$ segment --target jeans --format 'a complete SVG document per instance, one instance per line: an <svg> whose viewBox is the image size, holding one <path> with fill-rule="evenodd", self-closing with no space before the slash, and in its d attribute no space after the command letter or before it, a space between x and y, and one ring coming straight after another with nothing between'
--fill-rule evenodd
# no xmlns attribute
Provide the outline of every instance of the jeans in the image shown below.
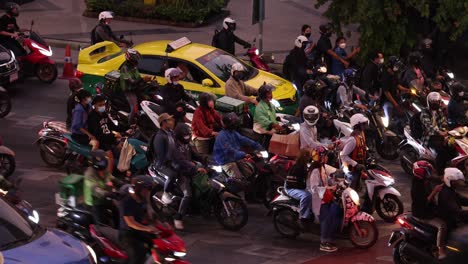
<svg viewBox="0 0 468 264"><path fill-rule="evenodd" d="M183 197L180 203L178 213L173 217L177 220L182 220L183 216L185 215L188 208L190 204L190 201L192 197L192 193L191 178L188 176L180 176L178 180L178 184L183 193Z"/></svg>
<svg viewBox="0 0 468 264"><path fill-rule="evenodd" d="M340 213L339 213L341 209L339 207L336 203L332 202L326 204L322 204L320 208L320 213L319 218L320 222L320 226L321 232L320 230L321 243L330 242L333 240L333 237L336 232L337 231L341 221Z"/></svg>
<svg viewBox="0 0 468 264"><path fill-rule="evenodd" d="M166 166L161 166L157 168L157 170L168 177L165 182L164 187L164 192L166 192L170 191L171 188L174 180L177 178L178 174L175 170L170 167Z"/></svg>
<svg viewBox="0 0 468 264"><path fill-rule="evenodd" d="M300 218L303 218L308 219L311 217L311 213L312 197L311 193L304 189L286 189L287 194L293 198L300 201Z"/></svg>

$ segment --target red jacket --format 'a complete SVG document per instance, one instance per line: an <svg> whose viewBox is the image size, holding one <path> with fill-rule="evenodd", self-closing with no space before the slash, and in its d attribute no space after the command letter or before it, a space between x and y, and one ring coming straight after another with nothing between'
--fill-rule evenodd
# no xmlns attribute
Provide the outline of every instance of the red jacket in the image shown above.
<svg viewBox="0 0 468 264"><path fill-rule="evenodd" d="M213 109L209 109L202 107L198 107L195 112L193 116L192 125L192 130L194 137L199 137L208 138L212 137L212 133L216 128L221 129L221 118L220 114Z"/></svg>

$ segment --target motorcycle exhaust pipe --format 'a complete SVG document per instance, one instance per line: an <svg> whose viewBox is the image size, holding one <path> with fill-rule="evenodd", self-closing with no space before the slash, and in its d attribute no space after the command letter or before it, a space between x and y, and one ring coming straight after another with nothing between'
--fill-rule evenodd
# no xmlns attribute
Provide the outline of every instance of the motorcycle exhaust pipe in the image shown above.
<svg viewBox="0 0 468 264"><path fill-rule="evenodd" d="M418 259L421 263L430 264L434 264L439 263L432 255L422 250L411 244L406 242L402 242L402 244L400 247L400 254L405 255L407 255L415 259Z"/></svg>

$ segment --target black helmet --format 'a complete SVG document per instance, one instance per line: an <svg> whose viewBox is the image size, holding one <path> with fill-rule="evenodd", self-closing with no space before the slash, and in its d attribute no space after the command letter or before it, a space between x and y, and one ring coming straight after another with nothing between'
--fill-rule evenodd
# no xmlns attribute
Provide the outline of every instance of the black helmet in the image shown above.
<svg viewBox="0 0 468 264"><path fill-rule="evenodd" d="M462 83L458 82L454 82L450 87L450 93L452 97L456 97L456 98L464 96L462 95L464 94L460 95L460 93L465 92L465 87Z"/></svg>
<svg viewBox="0 0 468 264"><path fill-rule="evenodd" d="M239 124L239 119L237 115L235 113L231 112L224 115L222 120L224 125L226 129L233 130L237 128Z"/></svg>
<svg viewBox="0 0 468 264"><path fill-rule="evenodd" d="M330 34L332 30L332 25L329 23L325 23L327 24L322 24L319 26L319 30L321 34Z"/></svg>
<svg viewBox="0 0 468 264"><path fill-rule="evenodd" d="M187 124L183 123L178 123L174 130L174 135L176 139L186 144L190 142L191 136L191 129Z"/></svg>
<svg viewBox="0 0 468 264"><path fill-rule="evenodd" d="M142 199L144 199L144 197L141 197L141 191L144 189L151 190L153 186L153 181L151 177L146 175L140 175L133 178L132 181L135 194L136 194Z"/></svg>
<svg viewBox="0 0 468 264"><path fill-rule="evenodd" d="M397 56L391 56L388 58L387 67L387 68L391 68L394 72L400 71L404 68L404 64L401 61Z"/></svg>
<svg viewBox="0 0 468 264"><path fill-rule="evenodd" d="M78 91L77 95L76 93L76 99L79 101L83 100L88 97L91 97L92 96L90 92L86 90L83 89L83 90Z"/></svg>
<svg viewBox="0 0 468 264"><path fill-rule="evenodd" d="M258 90L258 97L260 100L264 100L269 92L273 92L275 89L275 87L270 84L268 84L264 83Z"/></svg>
<svg viewBox="0 0 468 264"><path fill-rule="evenodd" d="M304 93L308 96L316 98L320 98L322 93L323 89L327 87L327 86L324 81L319 80L315 80L311 79L306 82L303 87Z"/></svg>
<svg viewBox="0 0 468 264"><path fill-rule="evenodd" d="M423 57L421 53L416 51L417 52L411 52L408 57L408 61L409 65L414 66L420 66L422 58Z"/></svg>
<svg viewBox="0 0 468 264"><path fill-rule="evenodd" d="M95 168L97 170L104 170L107 168L108 164L108 162L106 154L104 151L99 149L99 150L94 151L91 153L92 161L91 159L92 167Z"/></svg>
<svg viewBox="0 0 468 264"><path fill-rule="evenodd" d="M12 16L18 16L19 14L19 8L20 8L18 4L13 2L8 2L6 3L5 3L4 7L7 13ZM15 8L17 11L15 14L13 11Z"/></svg>
<svg viewBox="0 0 468 264"><path fill-rule="evenodd" d="M208 108L208 102L211 101L216 101L216 96L211 93L204 92L199 95L198 99L200 106L207 108Z"/></svg>

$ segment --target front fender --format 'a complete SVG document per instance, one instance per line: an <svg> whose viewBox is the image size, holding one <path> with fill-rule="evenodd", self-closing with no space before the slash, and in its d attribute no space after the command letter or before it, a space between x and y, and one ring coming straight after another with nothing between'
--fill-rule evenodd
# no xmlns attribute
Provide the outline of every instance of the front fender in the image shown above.
<svg viewBox="0 0 468 264"><path fill-rule="evenodd" d="M400 192L393 187L389 186L390 187L381 188L383 189L378 190L378 194L381 200L388 194L392 194L398 197L402 196L401 195Z"/></svg>
<svg viewBox="0 0 468 264"><path fill-rule="evenodd" d="M9 148L5 146L1 145L3 146L0 146L0 154L5 154L13 156L15 156L15 152Z"/></svg>
<svg viewBox="0 0 468 264"><path fill-rule="evenodd" d="M363 221L370 222L374 222L375 220L372 215L369 214L365 212L361 211L360 211L354 215L351 219L352 224L353 223L357 221Z"/></svg>

